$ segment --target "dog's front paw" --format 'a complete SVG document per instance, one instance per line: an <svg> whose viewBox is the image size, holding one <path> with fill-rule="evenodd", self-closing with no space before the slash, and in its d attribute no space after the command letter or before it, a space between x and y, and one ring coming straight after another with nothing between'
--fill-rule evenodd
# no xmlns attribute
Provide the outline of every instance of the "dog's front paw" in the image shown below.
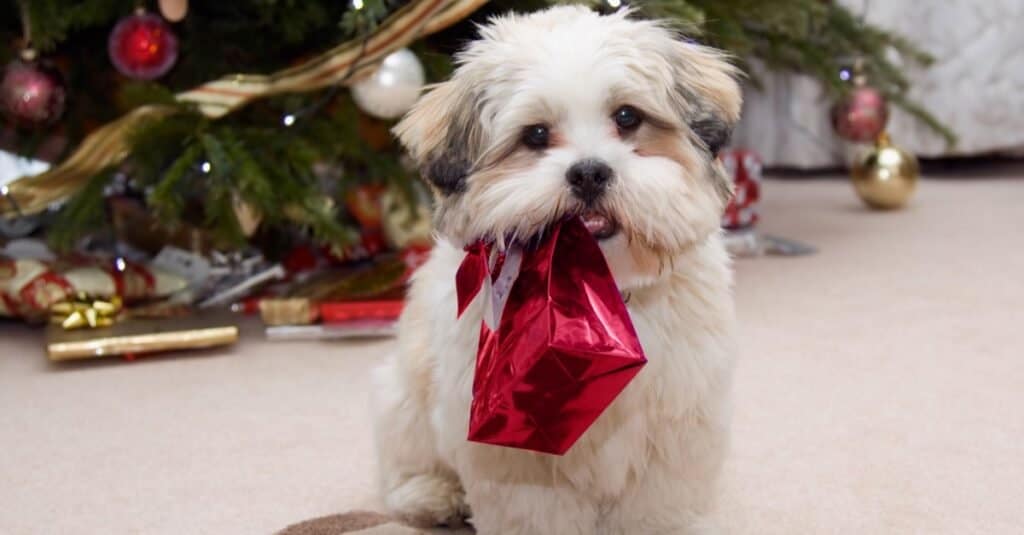
<svg viewBox="0 0 1024 535"><path fill-rule="evenodd" d="M432 474L423 474L411 477L388 492L385 498L388 509L401 521L417 527L433 527L441 525L452 527L461 527L469 516L469 509L466 503L464 490L459 482L453 478Z"/></svg>

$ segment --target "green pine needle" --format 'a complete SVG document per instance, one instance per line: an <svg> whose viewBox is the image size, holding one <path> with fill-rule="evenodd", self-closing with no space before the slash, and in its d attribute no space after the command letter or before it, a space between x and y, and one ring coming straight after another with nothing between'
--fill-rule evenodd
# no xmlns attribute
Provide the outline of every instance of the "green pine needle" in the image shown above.
<svg viewBox="0 0 1024 535"><path fill-rule="evenodd" d="M261 214L264 227L302 229L316 238L334 244L350 243L358 237L355 224L342 209L345 192L365 184L383 184L397 192L409 207L416 201L415 174L401 164L401 150L396 144L382 150L365 140L366 119L345 91L326 90L308 94L286 95L258 101L224 118L213 121L174 100L174 93L224 75L237 72L268 73L310 58L346 40L366 36L404 3L397 0L362 0L360 10L349 0L239 0L235 2L193 2L186 20L172 25L182 44L178 63L168 76L156 82L133 82L116 74L106 55L106 39L115 21L133 12L136 0L23 0L31 25L32 45L63 66L70 94L62 132L73 147L89 129L143 105L177 106L177 113L140 123L129 135L130 154L123 166L162 223L172 226L184 222L204 227L221 239L240 244L245 240L233 207L243 201ZM894 53L906 64L928 65L934 58L906 39L869 24L839 3L816 0L640 0L632 3L637 16L664 19L685 34L729 52L741 69L750 74L750 59L773 70L803 73L816 78L832 98L838 98L851 88L837 77L839 69L862 57L871 85L952 144L955 134L926 109L906 96L910 85L904 69L891 61ZM106 220L103 192L114 170L104 170L67 203L50 233L51 240L66 247L86 231L101 228ZM453 68L451 52L473 35L471 24L462 24L412 45L431 81L445 80ZM607 0L497 0L473 18L478 21L497 11L531 11L555 4L577 3L608 12ZM0 3L0 39L11 44L23 37L19 3ZM40 133L18 131L18 148L30 152L46 138ZM340 176L327 179L313 171L320 166L337 170ZM281 118L294 113L295 125L284 127ZM0 52L0 60L12 57L12 48Z"/></svg>

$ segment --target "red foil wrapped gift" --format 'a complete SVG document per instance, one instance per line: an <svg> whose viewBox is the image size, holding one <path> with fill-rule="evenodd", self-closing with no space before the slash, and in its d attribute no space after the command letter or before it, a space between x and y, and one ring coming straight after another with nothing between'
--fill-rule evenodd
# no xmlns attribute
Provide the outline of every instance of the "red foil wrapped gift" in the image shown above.
<svg viewBox="0 0 1024 535"><path fill-rule="evenodd" d="M470 246L456 277L460 315L478 293L484 301L484 315L475 371L468 438L472 441L562 455L577 441L647 362L621 296L597 243L578 217L554 226L536 247L511 247L502 255L483 242Z"/></svg>

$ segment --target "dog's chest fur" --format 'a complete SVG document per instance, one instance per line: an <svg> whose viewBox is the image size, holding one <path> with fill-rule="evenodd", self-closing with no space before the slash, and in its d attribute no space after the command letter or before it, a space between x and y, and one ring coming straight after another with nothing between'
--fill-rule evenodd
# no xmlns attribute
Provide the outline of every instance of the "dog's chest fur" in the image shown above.
<svg viewBox="0 0 1024 535"><path fill-rule="evenodd" d="M708 412L728 410L721 395L727 389L732 363L733 318L729 261L716 235L677 259L670 272L653 286L628 291L631 317L649 362L619 397L566 455L559 457L467 442L466 434L481 315L481 299L477 299L456 322L454 276L464 253L443 242L436 247L429 262L418 271L409 300L414 316L429 324L419 326L426 337L410 372L430 376L429 389L421 394L428 399L439 453L457 472L479 474L484 471L492 478L571 486L599 500L613 500L627 492L635 480L643 476L655 457L672 466L686 466L688 430L708 419Z"/></svg>

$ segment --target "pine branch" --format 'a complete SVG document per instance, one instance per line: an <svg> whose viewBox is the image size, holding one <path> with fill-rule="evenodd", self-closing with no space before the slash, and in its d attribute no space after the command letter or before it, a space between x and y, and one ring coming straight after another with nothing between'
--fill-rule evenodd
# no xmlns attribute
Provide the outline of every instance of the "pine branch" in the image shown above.
<svg viewBox="0 0 1024 535"><path fill-rule="evenodd" d="M29 21L21 21L30 25L32 45L41 52L51 52L74 31L99 25L110 24L119 16L131 13L135 3L133 0L81 0L74 2L63 0L20 0L25 6Z"/></svg>
<svg viewBox="0 0 1024 535"><path fill-rule="evenodd" d="M187 189L189 179L194 173L203 151L201 145L193 141L175 160L155 184L146 201L154 210L159 219L170 224L180 221L182 212L184 208L184 199L180 192Z"/></svg>
<svg viewBox="0 0 1024 535"><path fill-rule="evenodd" d="M232 2L191 2L188 18L172 26L182 45L177 66L157 83L128 81L116 74L105 54L107 36L116 19L132 13L136 0L28 0L34 44L62 66L72 95L62 128L72 147L90 129L141 105L179 106L177 114L140 124L129 136L130 155L124 166L136 188L144 192L157 217L169 226L189 221L237 244L245 241L233 206L243 201L261 214L264 228L299 227L318 239L340 245L359 237L343 211L345 192L365 184L382 184L398 192L410 207L416 202L415 177L402 164L399 146L370 145L360 127L367 121L346 92L334 90L282 96L260 101L222 119L212 120L173 101L173 93L234 72L271 72L338 45L339 40L368 33L404 2L392 0L359 0L247 0ZM893 49L908 63L927 65L932 57L902 37L865 23L839 4L817 0L639 0L637 15L664 19L690 37L728 51L740 68L749 73L748 58L759 60L770 69L804 73L816 78L834 99L851 88L838 78L838 70L856 58L864 58L871 83L893 102L951 141L952 133L917 103L906 99L910 84L903 70L889 59ZM54 230L56 240L69 244L82 230L98 228L104 219L103 190L113 171L104 171L69 202ZM432 82L446 78L452 70L451 52L473 32L469 22L412 45ZM511 8L526 12L553 4L578 3L609 12L608 0L496 0L474 18ZM0 39L14 43L22 33L16 5L0 5ZM314 172L316 165L339 169L340 178L325 179ZM45 139L41 134L18 132L24 144ZM287 128L280 120L287 113L297 120Z"/></svg>
<svg viewBox="0 0 1024 535"><path fill-rule="evenodd" d="M55 250L62 251L70 250L79 238L96 229L106 226L107 215L104 198L104 191L113 176L114 169L107 169L93 177L77 194L72 197L58 214L47 236L49 243Z"/></svg>
<svg viewBox="0 0 1024 535"><path fill-rule="evenodd" d="M892 102L919 120L923 122L944 138L949 146L955 145L957 138L956 134L950 129L917 103L909 100L903 94L897 93L886 95Z"/></svg>
<svg viewBox="0 0 1024 535"><path fill-rule="evenodd" d="M353 5L361 4L362 8L349 10L342 18L340 26L346 37L351 37L359 35L365 35L374 31L378 25L388 14L391 2L384 0L353 0Z"/></svg>

